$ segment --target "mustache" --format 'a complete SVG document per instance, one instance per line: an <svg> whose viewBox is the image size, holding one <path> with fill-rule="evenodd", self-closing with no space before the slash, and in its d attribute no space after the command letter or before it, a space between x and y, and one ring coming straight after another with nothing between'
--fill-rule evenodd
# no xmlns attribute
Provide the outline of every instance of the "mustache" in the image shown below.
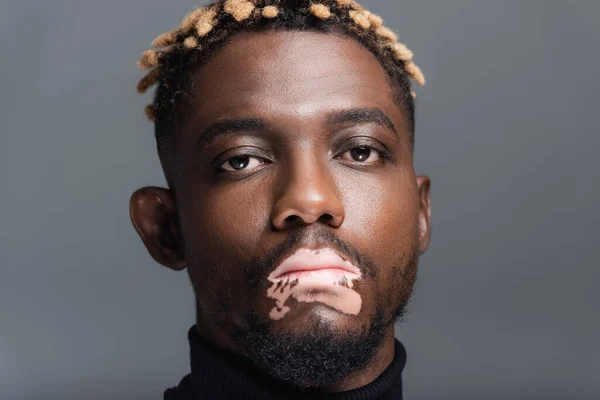
<svg viewBox="0 0 600 400"><path fill-rule="evenodd" d="M269 250L264 256L253 258L244 268L246 280L252 288L259 289L270 284L264 278L285 259L298 249L307 247L318 248L330 248L337 252L343 258L354 264L361 272L365 276L374 277L377 273L377 269L375 263L367 255L363 254L354 246L347 241L343 240L325 227L317 227L319 228L302 229L292 231L281 244Z"/></svg>

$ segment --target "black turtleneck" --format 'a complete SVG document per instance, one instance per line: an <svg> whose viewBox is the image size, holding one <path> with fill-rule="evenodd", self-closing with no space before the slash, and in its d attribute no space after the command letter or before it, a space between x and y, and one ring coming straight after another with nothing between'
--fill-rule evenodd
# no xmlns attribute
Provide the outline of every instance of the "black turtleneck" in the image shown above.
<svg viewBox="0 0 600 400"><path fill-rule="evenodd" d="M164 394L164 400L235 399L301 399L305 398L335 400L402 400L402 387L401 374L406 361L406 352L401 342L395 341L395 355L391 364L377 379L367 386L345 392L323 394L304 392L278 381L272 379L247 365L245 361L225 353L216 348L200 337L194 325L189 331L188 335L191 352L191 373L185 376L177 387L166 390Z"/></svg>

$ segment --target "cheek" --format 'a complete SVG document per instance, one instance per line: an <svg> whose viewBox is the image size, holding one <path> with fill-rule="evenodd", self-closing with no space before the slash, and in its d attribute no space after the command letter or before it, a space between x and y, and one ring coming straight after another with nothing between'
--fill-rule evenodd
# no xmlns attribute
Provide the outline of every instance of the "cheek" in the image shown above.
<svg viewBox="0 0 600 400"><path fill-rule="evenodd" d="M194 194L183 197L196 200L181 205L182 228L188 272L195 290L198 304L211 319L225 321L243 314L245 308L250 302L240 304L236 295L244 291L247 285L245 275L239 271L241 266L252 258L261 238L265 223L268 219L268 203L265 191L247 190L231 185L224 188L194 188Z"/></svg>
<svg viewBox="0 0 600 400"><path fill-rule="evenodd" d="M409 176L397 175L389 179L362 179L358 185L356 181L344 185L343 198L345 207L346 217L344 228L350 231L361 241L368 241L364 244L372 251L390 255L409 249L418 238L418 194L414 184Z"/></svg>
<svg viewBox="0 0 600 400"><path fill-rule="evenodd" d="M260 239L261 234L269 220L269 199L265 190L258 190L262 185L244 185L240 183L230 183L216 188L194 187L195 195L186 197L197 200L184 205L181 217L185 225L184 236L188 253L199 261L228 260L242 261L248 257Z"/></svg>

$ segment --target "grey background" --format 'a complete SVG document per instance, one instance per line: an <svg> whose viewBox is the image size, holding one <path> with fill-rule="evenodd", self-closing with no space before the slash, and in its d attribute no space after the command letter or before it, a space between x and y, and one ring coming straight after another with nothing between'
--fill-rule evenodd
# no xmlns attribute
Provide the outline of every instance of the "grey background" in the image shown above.
<svg viewBox="0 0 600 400"><path fill-rule="evenodd" d="M406 399L600 399L600 350L598 233L600 196L599 129L600 1L414 0L410 1L363 1L373 11L382 15L413 50L429 81L419 92L416 170L433 178L433 241L429 252L422 258L419 283L407 321L398 331L410 354L405 372ZM159 399L165 387L176 384L188 369L186 333L194 318L192 291L185 274L166 271L151 260L128 220L128 198L138 186L164 184L154 146L151 124L144 119L143 107L149 100L134 93L140 73L134 63L156 34L173 28L195 4L193 0L95 1L1 1L0 6L1 63L0 246L0 399Z"/></svg>

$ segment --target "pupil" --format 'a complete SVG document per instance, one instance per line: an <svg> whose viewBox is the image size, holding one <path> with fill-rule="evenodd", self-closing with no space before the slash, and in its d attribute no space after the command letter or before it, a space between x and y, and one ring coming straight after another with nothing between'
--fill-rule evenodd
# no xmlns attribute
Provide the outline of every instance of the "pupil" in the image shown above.
<svg viewBox="0 0 600 400"><path fill-rule="evenodd" d="M244 169L249 163L249 158L250 157L247 156L243 157L238 157L232 158L229 162L232 168L237 170L242 169Z"/></svg>
<svg viewBox="0 0 600 400"><path fill-rule="evenodd" d="M371 149L363 147L359 147L361 148L356 148L351 150L351 154L352 158L356 161L364 161L368 159L370 155L371 151Z"/></svg>

